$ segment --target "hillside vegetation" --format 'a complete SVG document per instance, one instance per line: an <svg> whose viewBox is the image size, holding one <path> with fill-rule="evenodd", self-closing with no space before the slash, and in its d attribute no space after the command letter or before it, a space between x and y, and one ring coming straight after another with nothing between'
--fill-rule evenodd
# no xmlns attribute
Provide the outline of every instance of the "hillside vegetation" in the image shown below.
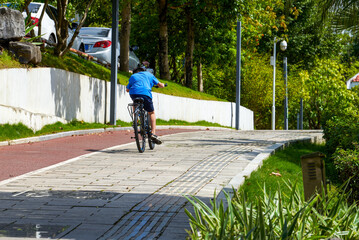
<svg viewBox="0 0 359 240"><path fill-rule="evenodd" d="M22 65L12 56L7 51L3 51L3 54L0 55L0 68L25 68L48 67L58 68L92 77L107 81L110 81L111 77L111 73L110 69L98 64L80 57L74 54L70 53L62 58L58 58L52 54L52 49L46 49L42 54L42 62L38 66L26 65ZM159 79L161 82L168 83L168 87L162 89L158 89L154 88L153 91L169 95L198 99L203 100L208 100L225 101L208 94L201 93L173 82ZM130 77L132 73L120 72L118 74L118 82L123 85L127 85L129 77Z"/></svg>

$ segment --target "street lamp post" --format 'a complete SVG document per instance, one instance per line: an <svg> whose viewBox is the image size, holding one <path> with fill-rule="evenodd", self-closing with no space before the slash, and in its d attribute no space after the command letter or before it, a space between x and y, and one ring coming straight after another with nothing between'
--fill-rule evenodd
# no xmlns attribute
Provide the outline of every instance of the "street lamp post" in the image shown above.
<svg viewBox="0 0 359 240"><path fill-rule="evenodd" d="M116 121L117 117L116 115L117 101L117 74L118 52L117 48L118 38L118 30L119 8L119 0L112 0L112 33L111 60L111 84L110 105L110 124L112 125L116 125Z"/></svg>
<svg viewBox="0 0 359 240"><path fill-rule="evenodd" d="M236 116L235 121L236 119L235 126L238 131L240 128L240 97L241 73L241 21L238 21L237 19L237 53L236 60L237 62L236 71Z"/></svg>
<svg viewBox="0 0 359 240"><path fill-rule="evenodd" d="M284 130L288 130L288 100L287 93L288 95L287 80L287 57L284 57L283 60L284 82L285 86L285 90L284 107Z"/></svg>
<svg viewBox="0 0 359 240"><path fill-rule="evenodd" d="M278 41L275 36L274 38L274 42L273 55L271 58L271 65L273 65L273 86L272 107L272 130L275 130L275 82L276 64L276 43L282 39L278 39ZM287 44L285 40L284 40L280 42L280 47L282 51L286 50L287 46Z"/></svg>

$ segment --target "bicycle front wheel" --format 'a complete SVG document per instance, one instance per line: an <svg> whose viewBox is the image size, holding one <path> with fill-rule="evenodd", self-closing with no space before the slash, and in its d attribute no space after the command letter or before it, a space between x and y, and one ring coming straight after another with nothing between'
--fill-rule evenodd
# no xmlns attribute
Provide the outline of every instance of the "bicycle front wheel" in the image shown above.
<svg viewBox="0 0 359 240"><path fill-rule="evenodd" d="M146 136L144 126L144 118L143 114L137 113L135 113L134 116L134 120L133 125L135 134L136 144L139 152L142 153L145 151L146 140Z"/></svg>

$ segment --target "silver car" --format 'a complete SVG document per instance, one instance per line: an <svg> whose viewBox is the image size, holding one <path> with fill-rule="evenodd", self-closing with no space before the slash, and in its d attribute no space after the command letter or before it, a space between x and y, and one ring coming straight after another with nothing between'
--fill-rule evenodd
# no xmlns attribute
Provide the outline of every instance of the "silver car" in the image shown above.
<svg viewBox="0 0 359 240"><path fill-rule="evenodd" d="M112 63L111 62L112 28L92 27L84 27L80 29L79 35L83 40L85 48L85 53L97 58L108 63ZM132 70L136 68L140 62L139 60L132 50L130 50L129 57L129 70ZM118 42L117 48L120 54L120 45Z"/></svg>

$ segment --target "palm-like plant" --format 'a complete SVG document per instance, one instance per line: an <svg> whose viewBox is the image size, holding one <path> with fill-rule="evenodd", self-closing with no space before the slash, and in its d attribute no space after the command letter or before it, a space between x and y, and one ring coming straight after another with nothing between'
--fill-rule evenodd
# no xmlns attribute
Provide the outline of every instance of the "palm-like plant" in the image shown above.
<svg viewBox="0 0 359 240"><path fill-rule="evenodd" d="M359 8L359 0L324 0L326 1L321 1L320 5L323 10L322 15L323 19L328 17L331 21L332 25L335 30L340 31L346 30L350 32L355 36L359 31L359 16L358 12Z"/></svg>

